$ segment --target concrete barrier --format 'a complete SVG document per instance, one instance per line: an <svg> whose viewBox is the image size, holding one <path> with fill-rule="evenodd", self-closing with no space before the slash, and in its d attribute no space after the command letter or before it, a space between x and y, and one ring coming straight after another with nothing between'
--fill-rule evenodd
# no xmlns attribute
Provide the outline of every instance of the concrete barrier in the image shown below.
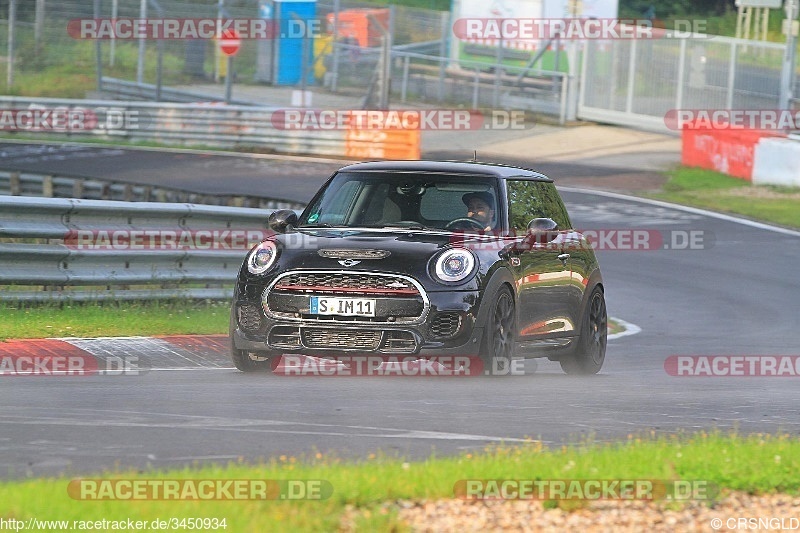
<svg viewBox="0 0 800 533"><path fill-rule="evenodd" d="M775 136L776 133L760 130L734 129L699 129L685 128L682 133L682 163L687 166L705 168L743 179L748 181L752 181L756 147L763 138Z"/></svg>
<svg viewBox="0 0 800 533"><path fill-rule="evenodd" d="M753 184L767 184L800 187L800 140L795 140L788 138L764 138L759 140L755 150L752 180Z"/></svg>

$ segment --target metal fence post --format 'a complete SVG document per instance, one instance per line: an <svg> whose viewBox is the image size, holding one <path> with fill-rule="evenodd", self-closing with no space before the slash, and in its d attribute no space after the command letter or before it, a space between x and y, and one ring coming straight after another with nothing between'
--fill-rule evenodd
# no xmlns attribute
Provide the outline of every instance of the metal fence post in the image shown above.
<svg viewBox="0 0 800 533"><path fill-rule="evenodd" d="M14 82L14 54L15 34L16 18L17 0L10 0L9 6L8 23L8 37L7 41L8 45L7 56L8 56L7 79L7 85L10 89Z"/></svg>
<svg viewBox="0 0 800 533"><path fill-rule="evenodd" d="M406 104L407 98L407 93L409 70L410 56L406 55L404 57L403 74L401 84L401 102Z"/></svg>
<svg viewBox="0 0 800 533"><path fill-rule="evenodd" d="M629 61L628 78L627 91L626 112L631 114L633 107L633 102L635 82L636 64L637 39L631 39L631 44Z"/></svg>
<svg viewBox="0 0 800 533"><path fill-rule="evenodd" d="M334 0L333 25L333 57L331 85L330 88L333 93L337 92L339 68L339 52L340 52L338 44L339 22L340 4L340 0Z"/></svg>
<svg viewBox="0 0 800 533"><path fill-rule="evenodd" d="M442 12L441 17L441 36L439 50L439 56L440 60L439 65L439 73L437 93L437 98L439 102L444 101L444 89L445 67L446 67L444 59L446 57L447 49L446 35L447 35L449 28L449 12Z"/></svg>
<svg viewBox="0 0 800 533"><path fill-rule="evenodd" d="M727 109L733 109L734 94L736 70L737 48L737 43L732 41L731 45L728 78L726 105Z"/></svg>
<svg viewBox="0 0 800 533"><path fill-rule="evenodd" d="M679 61L676 94L676 101L675 106L676 110L680 110L683 105L685 70L687 46L687 39L681 39L680 42Z"/></svg>
<svg viewBox="0 0 800 533"><path fill-rule="evenodd" d="M479 97L479 80L480 70L476 67L475 71L472 100L472 109L478 109Z"/></svg>

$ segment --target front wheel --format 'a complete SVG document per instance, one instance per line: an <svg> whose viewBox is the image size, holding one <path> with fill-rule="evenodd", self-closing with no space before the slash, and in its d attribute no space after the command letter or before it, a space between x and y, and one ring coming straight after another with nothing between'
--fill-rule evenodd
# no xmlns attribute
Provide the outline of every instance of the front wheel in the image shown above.
<svg viewBox="0 0 800 533"><path fill-rule="evenodd" d="M598 373L604 363L607 341L607 311L603 292L600 287L595 287L590 296L584 316L580 337L574 341L578 344L572 353L563 357L559 360L562 370L568 374L581 374L586 375Z"/></svg>
<svg viewBox="0 0 800 533"><path fill-rule="evenodd" d="M492 306L489 313L483 347L481 351L485 369L489 373L503 375L510 373L511 364L514 354L514 349L516 325L516 311L513 296L507 286L502 286L495 294L493 300L490 302Z"/></svg>
<svg viewBox="0 0 800 533"><path fill-rule="evenodd" d="M235 367L242 372L264 372L274 370L281 356L270 353L260 352L250 352L243 350L236 349L233 343L233 339L231 339L231 359Z"/></svg>

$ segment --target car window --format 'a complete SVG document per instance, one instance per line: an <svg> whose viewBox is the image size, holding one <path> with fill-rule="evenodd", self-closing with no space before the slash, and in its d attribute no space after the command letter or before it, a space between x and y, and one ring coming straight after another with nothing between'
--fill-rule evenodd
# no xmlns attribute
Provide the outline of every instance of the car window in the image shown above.
<svg viewBox="0 0 800 533"><path fill-rule="evenodd" d="M432 220L436 220L440 219L451 220L465 216L465 206L462 201L463 194L465 194L463 190L443 190L435 187L427 190L425 195L421 197L420 208L420 213L425 219Z"/></svg>
<svg viewBox="0 0 800 533"><path fill-rule="evenodd" d="M485 223L491 228L497 225L497 180L492 177L427 173L393 173L360 172L338 174L320 194L300 220L301 225L327 224L366 227L381 227L397 224L408 226L415 224L435 229L453 229L449 224L455 220L467 218L468 213L468 201L471 195L482 197L492 212L489 216L493 218ZM475 226L465 225L458 228L467 231L478 231Z"/></svg>
<svg viewBox="0 0 800 533"><path fill-rule="evenodd" d="M509 209L509 224L511 229L518 233L523 233L527 231L528 224L535 218L552 218L558 225L559 229L569 229L570 223L565 208L553 183L527 180L517 180L509 179L507 183L507 194Z"/></svg>
<svg viewBox="0 0 800 533"><path fill-rule="evenodd" d="M571 229L571 223L565 206L553 182L535 182L541 207L545 217L553 219L558 224L558 228L563 230L567 229Z"/></svg>

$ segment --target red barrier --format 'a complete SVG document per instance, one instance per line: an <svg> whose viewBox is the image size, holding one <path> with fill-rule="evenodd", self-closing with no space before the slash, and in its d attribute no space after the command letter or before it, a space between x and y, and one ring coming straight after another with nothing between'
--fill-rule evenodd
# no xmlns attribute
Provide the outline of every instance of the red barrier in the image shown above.
<svg viewBox="0 0 800 533"><path fill-rule="evenodd" d="M778 136L775 132L761 130L743 129L710 129L706 128L696 129L685 127L682 132L682 164L686 166L703 168L713 170L735 177L752 181L755 147L761 138Z"/></svg>

